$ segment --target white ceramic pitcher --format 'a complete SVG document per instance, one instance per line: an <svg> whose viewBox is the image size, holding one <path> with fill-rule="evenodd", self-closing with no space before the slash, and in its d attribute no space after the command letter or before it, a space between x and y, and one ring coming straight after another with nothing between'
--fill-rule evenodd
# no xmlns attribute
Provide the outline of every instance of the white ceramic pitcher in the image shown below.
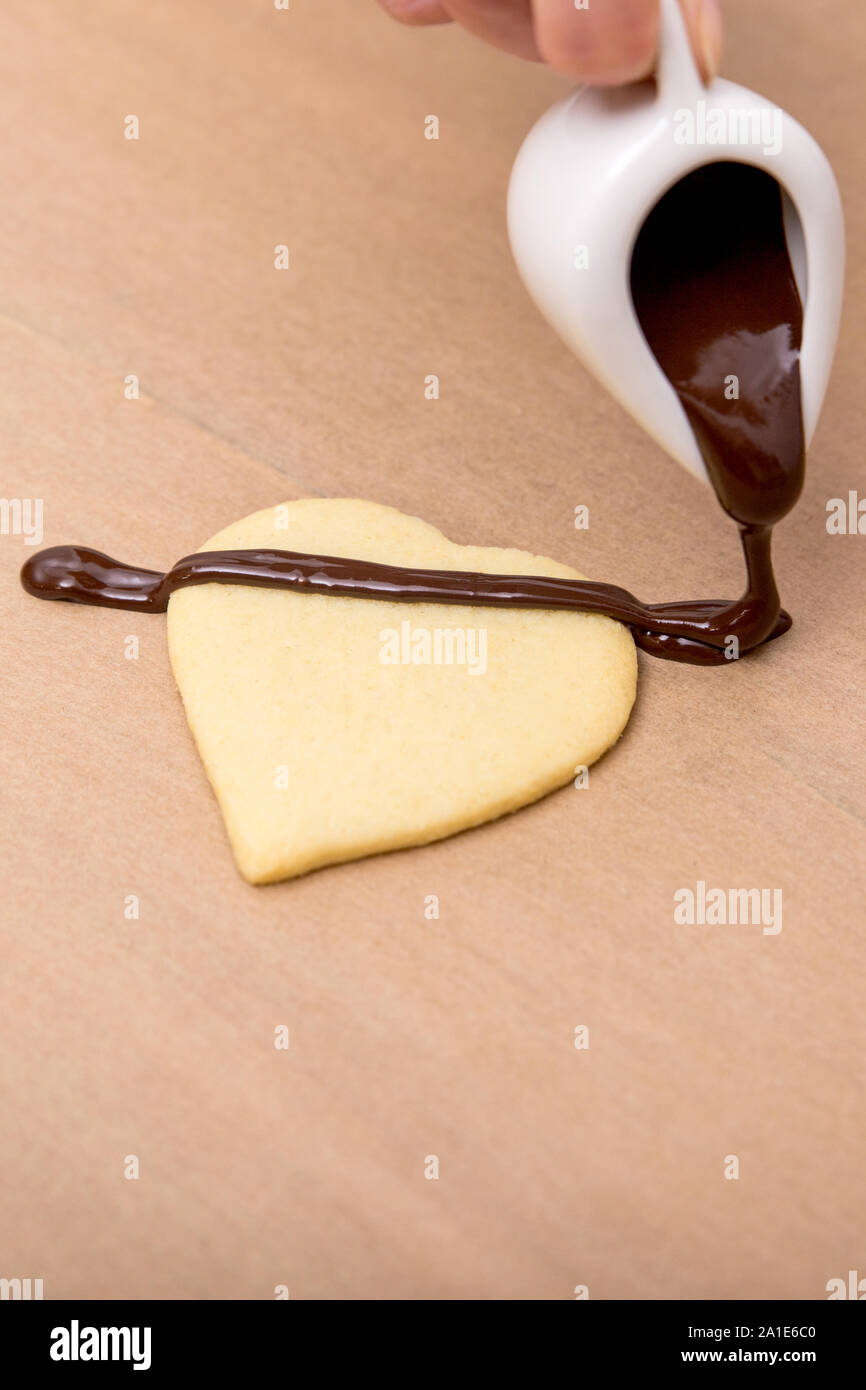
<svg viewBox="0 0 866 1390"><path fill-rule="evenodd" d="M633 245L649 212L671 186L697 167L731 158L766 170L782 188L788 246L804 308L801 369L804 432L807 445L815 429L826 388L838 331L844 272L844 228L838 189L829 163L814 139L791 117L754 92L719 78L704 87L695 65L678 0L661 0L659 57L656 80L621 89L581 88L551 108L530 131L518 154L511 176L508 199L508 226L513 253L522 278L540 310L587 367L669 454L705 481L706 471L681 405L644 338L631 299L629 275Z"/></svg>

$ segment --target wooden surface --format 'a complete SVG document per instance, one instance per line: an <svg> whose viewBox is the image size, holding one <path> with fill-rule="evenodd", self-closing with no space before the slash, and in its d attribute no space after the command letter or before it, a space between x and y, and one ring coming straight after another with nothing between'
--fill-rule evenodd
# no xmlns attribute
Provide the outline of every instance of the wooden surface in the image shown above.
<svg viewBox="0 0 866 1390"><path fill-rule="evenodd" d="M170 675L162 619L34 603L17 588L23 539L1 536L4 702L0 1277L43 1277L46 1296L270 1298L281 1283L297 1298L570 1298L579 1283L595 1298L824 1297L827 1280L866 1268L864 1221L864 538L826 535L825 501L866 485L862 448L863 282L861 15L852 0L826 11L803 0L729 0L726 74L769 95L813 130L838 171L852 256L842 341L801 504L777 535L779 573L794 632L758 657L719 672L641 661L639 701L627 733L582 791L567 790L498 824L422 849L360 862L263 890L239 880ZM506 179L522 134L566 84L450 29L402 30L364 0L294 0L287 14L260 0L153 0L147 5L36 0L6 16L0 55L0 334L4 494L45 499L45 544L83 541L145 566L167 566L235 517L297 495L360 495L422 515L458 542L532 548L656 599L736 591L740 578L733 538L710 493L667 458L581 369L528 302L509 257L502 212ZM696 884L783 888L784 928L676 926L673 892ZM273 270L275 244L290 246L291 270ZM590 507L590 531L572 529L575 504ZM424 400L426 374L440 376L441 399ZM427 114L440 117L439 142L422 138ZM140 376L141 399L123 399L126 375ZM140 116L140 140L123 139L126 115ZM424 919L426 895L439 895L440 920ZM123 659L126 636L139 636L139 660ZM590 1050L574 1049L576 1026L589 1026ZM140 1179L124 1179L125 1156L139 1157ZM739 1156L740 1179L725 1180L726 1155ZM140 898L140 920L124 920L127 896ZM276 1051L273 1029L285 1024L292 1046ZM438 1155L440 1179L425 1179L425 1156Z"/></svg>

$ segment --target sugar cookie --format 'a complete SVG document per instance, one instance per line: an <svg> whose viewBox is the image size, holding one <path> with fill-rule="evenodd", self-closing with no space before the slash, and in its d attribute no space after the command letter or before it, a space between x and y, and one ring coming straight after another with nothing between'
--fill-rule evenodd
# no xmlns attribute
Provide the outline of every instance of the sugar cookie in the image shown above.
<svg viewBox="0 0 866 1390"><path fill-rule="evenodd" d="M593 764L623 732L636 694L636 654L629 629L606 617L582 613L401 603L210 583L174 592L168 607L168 650L194 738L220 805L239 870L251 883L269 883L329 864L435 840L510 812L573 780L576 766ZM575 570L525 551L457 546L421 519L367 501L308 499L257 512L227 527L202 546L202 550L270 548L351 557L401 566L581 578Z"/></svg>

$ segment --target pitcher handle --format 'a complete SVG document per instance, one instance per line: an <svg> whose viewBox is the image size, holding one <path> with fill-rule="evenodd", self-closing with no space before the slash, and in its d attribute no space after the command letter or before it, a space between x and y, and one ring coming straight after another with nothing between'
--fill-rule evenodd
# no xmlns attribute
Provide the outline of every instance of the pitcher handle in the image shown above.
<svg viewBox="0 0 866 1390"><path fill-rule="evenodd" d="M659 48L656 77L659 100L666 106L673 107L692 104L704 94L705 89L694 57L679 0L660 0Z"/></svg>

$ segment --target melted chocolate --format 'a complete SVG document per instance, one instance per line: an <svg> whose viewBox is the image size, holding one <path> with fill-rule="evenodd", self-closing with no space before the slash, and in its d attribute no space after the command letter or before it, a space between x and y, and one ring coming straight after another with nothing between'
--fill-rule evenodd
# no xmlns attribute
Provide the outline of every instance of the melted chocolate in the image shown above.
<svg viewBox="0 0 866 1390"><path fill-rule="evenodd" d="M780 185L766 172L735 161L701 167L674 186L650 213L633 248L631 294L646 339L684 408L720 503L739 526L747 573L747 589L739 605L720 616L745 652L791 624L782 612L771 563L771 528L793 507L802 489L805 463L800 390L800 353L803 313L785 237Z"/></svg>
<svg viewBox="0 0 866 1390"><path fill-rule="evenodd" d="M37 553L24 566L21 577L25 590L39 598L152 612L166 611L171 594L180 588L213 582L288 589L303 593L408 602L429 602L475 606L558 609L600 613L631 625L638 645L655 654L706 665L726 660L720 648L740 619L741 603L705 602L644 606L626 590L608 584L557 578L404 568L363 561L274 550L203 551L183 558L167 573L129 567L95 550L78 547L53 547Z"/></svg>
<svg viewBox="0 0 866 1390"><path fill-rule="evenodd" d="M647 341L684 407L720 502L739 526L747 573L747 592L737 601L714 600L645 605L621 587L591 581L403 568L351 559L270 550L202 551L179 560L167 574L125 565L95 550L59 546L32 555L21 571L24 589L40 598L151 612L165 611L172 593L183 587L214 582L290 589L297 592L393 601L572 610L599 613L630 625L641 649L668 659L710 665L728 661L729 639L736 636L740 654L786 631L792 622L780 606L770 558L771 527L794 505L803 483L803 451L799 375L802 309L786 247L779 187L768 174L734 162L710 165L681 180L654 208L637 237L631 268L631 295Z"/></svg>

